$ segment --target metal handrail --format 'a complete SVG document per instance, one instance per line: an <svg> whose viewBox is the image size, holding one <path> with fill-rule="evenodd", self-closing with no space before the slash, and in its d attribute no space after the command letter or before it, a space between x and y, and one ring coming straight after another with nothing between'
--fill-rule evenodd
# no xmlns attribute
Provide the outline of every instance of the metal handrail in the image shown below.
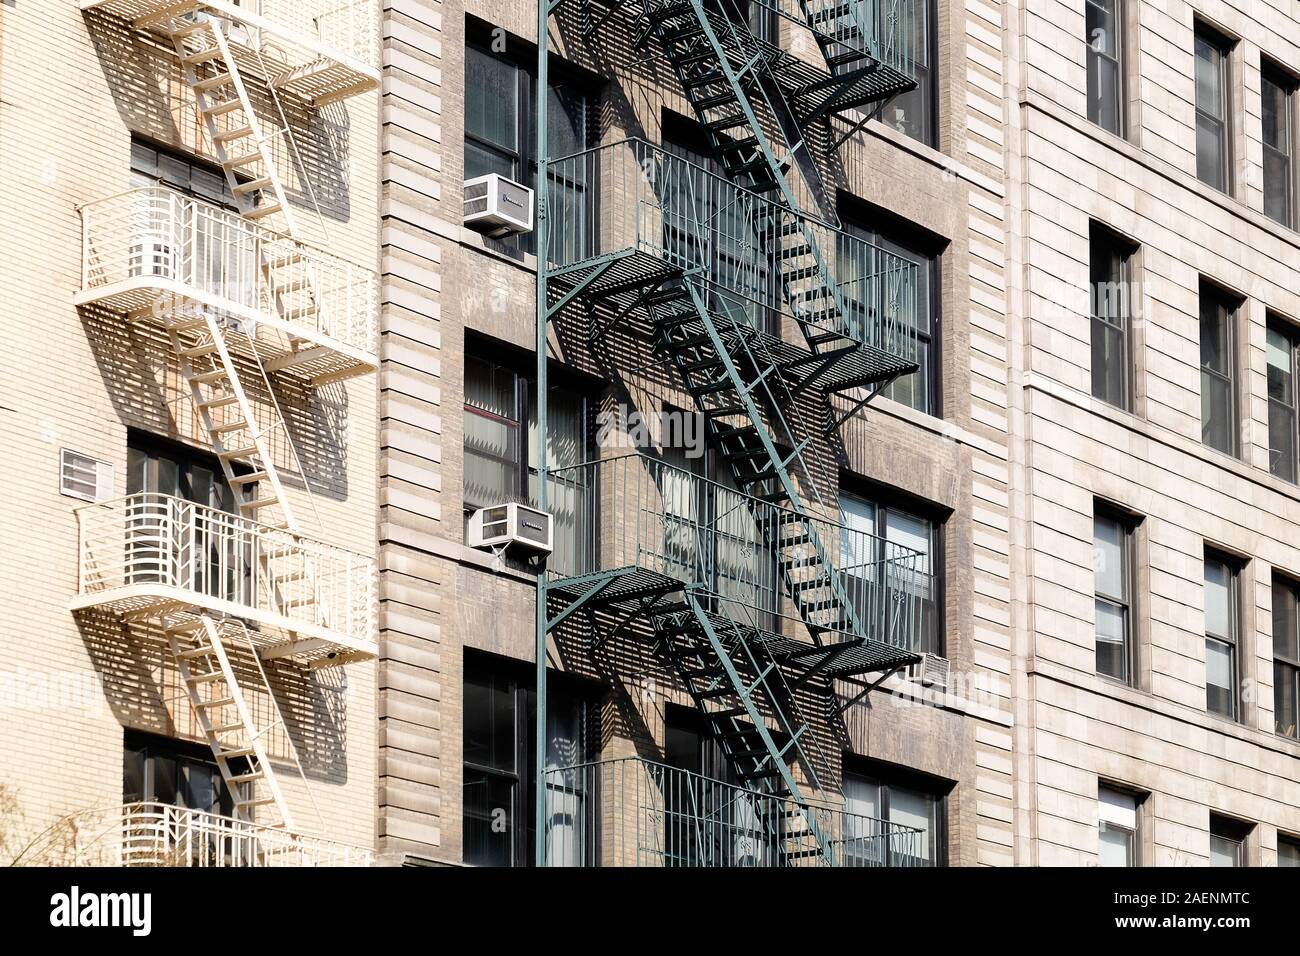
<svg viewBox="0 0 1300 956"><path fill-rule="evenodd" d="M39 836L15 862L21 865L231 867L258 866L369 866L375 861L372 849L311 836L204 811L156 802L143 801L78 812L62 819Z"/></svg>
<svg viewBox="0 0 1300 956"><path fill-rule="evenodd" d="M794 618L789 581L779 559L803 554L776 543L773 530L789 525L794 512L645 454L631 453L548 470L548 507L553 515L555 549L547 564L551 581L589 577L603 572L635 567L701 588L725 604L728 613L742 623L773 630L777 618ZM825 517L804 517L831 552L826 556L868 637L898 647L916 651L933 623L935 583L928 555Z"/></svg>
<svg viewBox="0 0 1300 956"><path fill-rule="evenodd" d="M377 609L374 559L323 541L169 495L140 493L76 509L80 549L78 594L87 597L123 589L174 589L347 636L351 641L369 644L373 639Z"/></svg>
<svg viewBox="0 0 1300 956"><path fill-rule="evenodd" d="M180 293L250 321L273 320L285 328L312 339L327 338L373 356L377 345L378 277L374 271L264 227L234 212L160 185L135 188L79 206L83 230L82 291L88 300L122 285L177 288ZM158 302L160 312L175 303Z"/></svg>
<svg viewBox="0 0 1300 956"><path fill-rule="evenodd" d="M669 267L697 275L710 292L710 307L758 328L767 328L776 316L787 315L820 332L832 332L913 362L918 352L918 265L865 239L845 233L824 220L797 211L737 185L710 170L644 140L631 138L552 160L547 165L548 215L541 228L547 229L548 267L554 276L595 266L604 257L632 253L650 256ZM808 242L820 251L820 266L801 276L788 268L793 247ZM821 294L830 284L844 306L822 316Z"/></svg>
<svg viewBox="0 0 1300 956"><path fill-rule="evenodd" d="M545 775L547 864L553 866L742 867L908 867L925 865L923 832L826 803L800 804L789 798L759 793L731 783L641 757L621 757L547 768ZM811 821L828 838L824 849L813 853L807 825Z"/></svg>

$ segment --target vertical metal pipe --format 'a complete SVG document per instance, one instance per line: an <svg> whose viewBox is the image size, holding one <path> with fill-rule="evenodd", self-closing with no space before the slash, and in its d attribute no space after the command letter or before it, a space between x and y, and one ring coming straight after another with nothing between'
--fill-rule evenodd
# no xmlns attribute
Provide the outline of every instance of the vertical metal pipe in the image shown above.
<svg viewBox="0 0 1300 956"><path fill-rule="evenodd" d="M547 314L548 214L547 192L548 72L548 28L550 0L538 0L538 48L535 125L536 131L537 177L536 185L537 265L536 301L536 392L538 451L538 508L545 512L547 508ZM535 832L535 866L544 867L546 854L545 809L546 716L547 712L546 661L547 633L546 564L542 558L538 565L536 607L536 684L535 795L536 809Z"/></svg>

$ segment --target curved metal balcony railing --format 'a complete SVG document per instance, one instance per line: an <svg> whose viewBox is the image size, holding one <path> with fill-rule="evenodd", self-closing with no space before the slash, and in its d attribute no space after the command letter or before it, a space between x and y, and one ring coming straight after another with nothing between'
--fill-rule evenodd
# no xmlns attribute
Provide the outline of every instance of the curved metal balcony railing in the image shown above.
<svg viewBox="0 0 1300 956"><path fill-rule="evenodd" d="M126 613L176 606L197 607L258 622L264 627L249 631L265 658L302 655L300 641L313 641L308 657L314 661L375 656L376 594L374 559L308 537L169 495L141 493L77 509L79 544L79 580L73 610L95 607Z"/></svg>
<svg viewBox="0 0 1300 956"><path fill-rule="evenodd" d="M215 814L157 802L135 802L119 806L85 811L66 817L48 829L19 855L18 865L112 867L293 867L372 866L374 852L365 848Z"/></svg>
<svg viewBox="0 0 1300 956"><path fill-rule="evenodd" d="M619 282L630 286L639 276L685 272L697 275L709 288L713 306L760 329L771 328L782 314L797 320L811 333L834 333L891 356L901 369L911 367L916 359L919 310L917 265L870 242L742 188L716 173L644 140L630 139L553 160L548 165L548 214L540 227L546 230L549 268L554 279L569 276L575 284L612 258L626 262L592 285L593 293ZM828 310L825 290L831 285L837 307Z"/></svg>
<svg viewBox="0 0 1300 956"><path fill-rule="evenodd" d="M311 367L314 382L376 370L378 281L374 271L260 226L237 213L158 185L133 189L80 207L83 231L82 283L77 305L96 303L114 310L163 319L186 306L200 305L220 312L260 350L269 370L274 371L277 357L298 355L285 350L290 339L305 341L316 349Z"/></svg>
<svg viewBox="0 0 1300 956"><path fill-rule="evenodd" d="M601 866L746 868L751 867L911 867L928 865L923 831L829 805L802 806L793 800L765 794L636 756L548 768L545 774L547 864L551 866ZM809 818L827 838L826 851L808 853L808 840L801 840L792 828L802 827Z"/></svg>

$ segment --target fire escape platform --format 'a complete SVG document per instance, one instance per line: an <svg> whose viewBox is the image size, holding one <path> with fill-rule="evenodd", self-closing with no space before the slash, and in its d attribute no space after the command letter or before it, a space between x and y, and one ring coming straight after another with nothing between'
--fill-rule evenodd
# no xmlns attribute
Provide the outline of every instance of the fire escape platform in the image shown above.
<svg viewBox="0 0 1300 956"><path fill-rule="evenodd" d="M552 580L547 586L548 594L566 601L576 601L586 598L585 603L595 607L635 606L638 602L684 588L687 584L679 579L664 573L636 566L619 568ZM599 590L591 593L599 585Z"/></svg>
<svg viewBox="0 0 1300 956"><path fill-rule="evenodd" d="M134 28L165 39L195 23L199 15L223 19L237 26L231 32L231 42L240 69L247 75L260 77L276 90L288 93L315 107L379 88L382 74L376 64L378 43L378 17L367 17L364 5L343 5L336 11L298 24L276 15L281 9L290 17L296 8L294 3L273 0L264 6L265 14L257 14L231 0L80 0L82 11L97 10L129 22Z"/></svg>
<svg viewBox="0 0 1300 956"><path fill-rule="evenodd" d="M816 667L818 673L828 678L842 678L893 670L916 663L921 659L918 654L869 638L857 637L841 632L823 632L838 635L820 645L811 644L756 625L739 622L732 616L709 610L706 615L724 642L738 630L747 641L763 644L774 660L784 665L792 665L803 672Z"/></svg>
<svg viewBox="0 0 1300 956"><path fill-rule="evenodd" d="M261 626L249 628L262 659L291 658L307 667L331 666L376 658L379 652L376 641L358 639L331 629L276 613L163 583L141 583L78 595L68 604L72 612L93 609L109 611L129 620L144 619L167 613L175 620L189 613L236 617Z"/></svg>

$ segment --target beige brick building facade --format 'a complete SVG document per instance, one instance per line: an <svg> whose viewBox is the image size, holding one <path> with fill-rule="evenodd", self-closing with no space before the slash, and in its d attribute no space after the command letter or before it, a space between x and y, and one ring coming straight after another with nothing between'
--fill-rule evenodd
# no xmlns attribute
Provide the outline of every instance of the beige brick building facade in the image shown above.
<svg viewBox="0 0 1300 956"><path fill-rule="evenodd" d="M374 844L376 691L372 610L377 427L373 373L375 362L376 117L378 69L371 19L346 53L331 52L332 78L308 66L273 95L269 81L299 67L337 40L305 4L267 2L250 22L233 19L235 4L28 3L5 8L0 28L0 161L9 185L0 239L5 251L3 390L6 494L0 531L5 556L0 743L4 797L2 857L58 859L75 850L117 860L118 819L95 814L133 800L182 803L197 811L218 810L219 775L260 802L274 777L283 798L234 808L239 816L269 825L292 819L291 833L324 837L363 860ZM205 616L216 624L235 682L202 675L221 661L200 626ZM226 855L273 848L226 832L217 823L211 845ZM236 474L245 505L208 487L223 484L222 453ZM176 636L199 697L190 698L163 629ZM311 668L327 653L368 648L348 667ZM219 151L195 106L198 82L222 140ZM223 182L223 160L247 188L236 197ZM242 102L228 72L231 59L242 79ZM188 296L206 311L183 313ZM290 224L301 241L279 238ZM232 54L221 56L214 27ZM172 43L185 43L184 67ZM208 747L205 722L220 743ZM236 419L250 409L253 428Z"/></svg>
<svg viewBox="0 0 1300 956"><path fill-rule="evenodd" d="M709 80L694 2L562 3L549 20L550 201L532 234L490 236L464 225L465 181L493 171L535 188L536 5L498 0L91 1L0 6L0 167L6 187L1 415L9 441L0 524L7 601L0 622L0 860L122 862L123 803L157 835L177 804L208 828L203 846L158 835L146 863L208 852L225 861L529 864L534 859L536 564L524 550L470 547L468 524L478 507L536 500L541 456L534 385L538 233L551 237L551 302L591 275L548 321L550 580L544 855L551 864L1173 865L1299 861L1300 516L1294 376L1300 368L1299 15L1280 2L888 0L853 7L889 13L914 90L807 118L828 69L826 31L851 15L830 0L746 3L743 30L700 12L725 44L770 57L763 82ZM853 356L914 363L835 385L797 373L813 341L796 284L826 283L841 320L861 294L866 325L898 317L918 341L854 339ZM670 317L697 280L734 370L701 390L679 343ZM740 165L752 194L725 182L727 110L746 103L777 156ZM632 231L653 281L583 272ZM803 647L847 633L877 662L810 669ZM741 275L753 338L720 306ZM726 443L750 426L773 447L737 454ZM903 279L887 296L850 292L887 271ZM674 228L672 175L697 205ZM717 413L707 455L688 439ZM859 249L884 266L847 279Z"/></svg>

